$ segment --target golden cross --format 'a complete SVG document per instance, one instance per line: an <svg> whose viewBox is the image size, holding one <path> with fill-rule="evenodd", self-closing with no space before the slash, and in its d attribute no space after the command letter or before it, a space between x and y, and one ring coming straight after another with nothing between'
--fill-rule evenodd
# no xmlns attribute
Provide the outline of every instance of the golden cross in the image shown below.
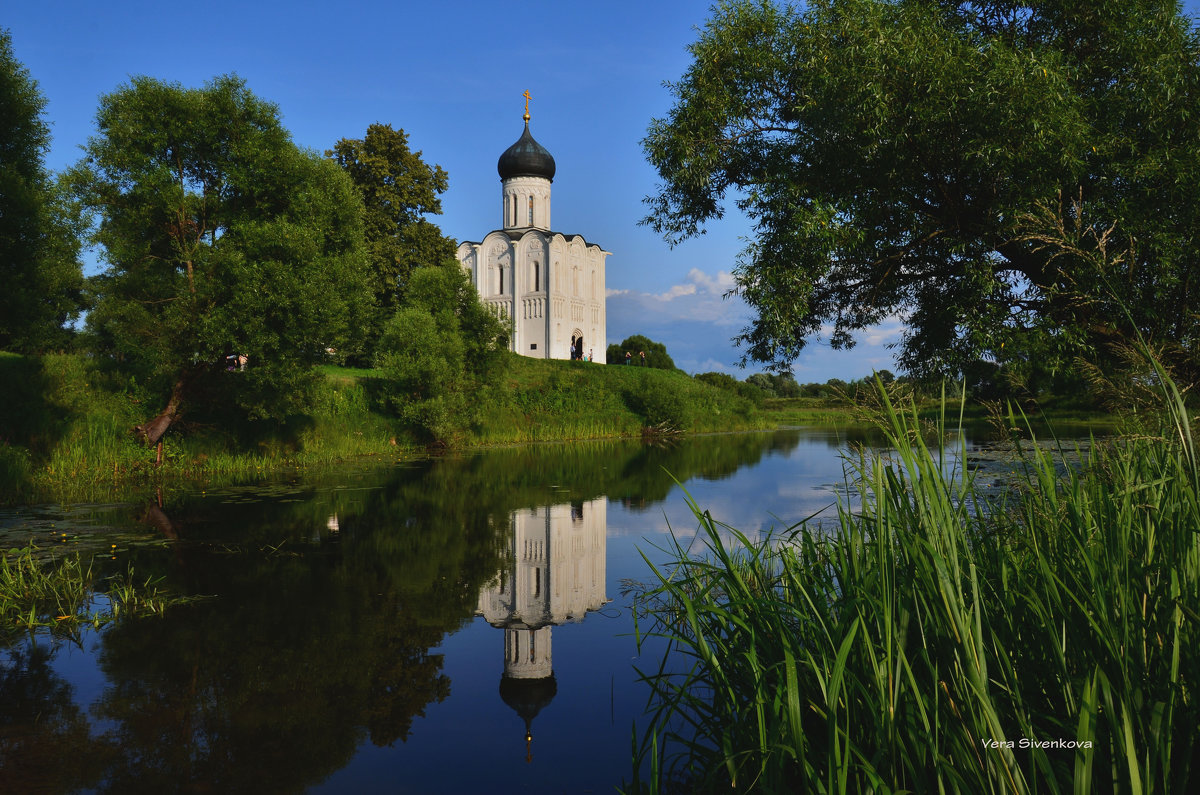
<svg viewBox="0 0 1200 795"><path fill-rule="evenodd" d="M527 122L530 118L529 113L529 102L531 98L530 92L526 89L523 94L525 101L525 107L524 118Z"/></svg>

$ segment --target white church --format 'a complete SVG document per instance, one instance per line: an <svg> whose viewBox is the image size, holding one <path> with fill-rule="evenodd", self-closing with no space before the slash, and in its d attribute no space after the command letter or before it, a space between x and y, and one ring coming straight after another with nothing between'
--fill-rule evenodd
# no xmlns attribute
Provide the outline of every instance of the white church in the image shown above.
<svg viewBox="0 0 1200 795"><path fill-rule="evenodd" d="M501 227L487 234L481 242L462 242L456 253L482 300L498 317L512 319L510 350L534 358L606 360L605 259L611 253L577 235L551 231L551 185L557 169L552 155L532 137L529 128L528 95L526 91L525 127L521 137L500 156L497 166L502 186Z"/></svg>

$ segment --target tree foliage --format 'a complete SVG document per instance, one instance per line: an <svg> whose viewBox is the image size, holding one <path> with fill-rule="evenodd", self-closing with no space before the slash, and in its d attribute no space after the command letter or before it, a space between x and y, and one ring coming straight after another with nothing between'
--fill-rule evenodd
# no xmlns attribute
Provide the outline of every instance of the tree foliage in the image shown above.
<svg viewBox="0 0 1200 795"><path fill-rule="evenodd" d="M482 305L465 272L456 265L419 268L411 273L404 306L385 324L375 360L389 385L392 406L404 420L436 442L450 440L474 421L482 396L504 366L508 335L504 325Z"/></svg>
<svg viewBox="0 0 1200 795"><path fill-rule="evenodd" d="M758 313L739 338L748 358L784 367L826 326L834 348L853 346L855 332L895 314L908 321L901 362L911 371L953 370L983 355L1000 361L1015 354L1047 363L1101 352L1105 343L1135 332L1196 351L1200 224L1194 205L1200 186L1200 40L1171 0L1002 2L998 0L822 0L798 8L764 0L721 2L692 48L693 64L672 88L677 102L666 118L653 120L643 147L662 179L645 221L674 243L702 232L704 224L722 216L729 193L756 230L736 269L737 290Z"/></svg>
<svg viewBox="0 0 1200 795"><path fill-rule="evenodd" d="M654 368L672 370L676 369L674 362L667 352L665 344L654 341L640 334L635 334L625 339L618 345L609 345L606 351L606 363L611 364L622 364L626 363L625 353L631 353L630 363L639 366L643 364L640 354L644 352L645 356L644 365Z"/></svg>
<svg viewBox="0 0 1200 795"><path fill-rule="evenodd" d="M753 384L741 381L726 373L712 371L695 375L696 380L727 391L732 392L748 400L756 406L761 406L765 396L761 388Z"/></svg>
<svg viewBox="0 0 1200 795"><path fill-rule="evenodd" d="M43 118L45 100L27 69L15 57L9 32L0 29L0 284L0 350L34 351L61 346L68 340L64 325L78 316L82 307L83 283L78 241L70 206L44 168L44 156L50 145L49 127Z"/></svg>
<svg viewBox="0 0 1200 795"><path fill-rule="evenodd" d="M240 78L225 75L196 90L140 76L102 99L97 118L98 131L71 177L80 198L100 219L94 234L109 268L92 281L97 303L87 322L97 349L168 400L165 411L140 429L147 441L155 442L187 403L228 406L246 419L281 418L304 410L311 381L311 365L325 358L327 349L353 349L361 335L367 291L360 202L350 181L335 164L296 147L280 123L276 106L255 97ZM248 365L230 373L229 356L246 356Z"/></svg>
<svg viewBox="0 0 1200 795"><path fill-rule="evenodd" d="M448 175L440 166L425 164L419 151L410 151L407 132L377 123L369 126L363 139L340 139L326 155L334 159L350 176L362 197L365 209L365 239L370 250L372 290L381 322L392 315L401 304L401 296L414 268L455 260L455 244L424 216L442 214L440 195L448 189Z"/></svg>

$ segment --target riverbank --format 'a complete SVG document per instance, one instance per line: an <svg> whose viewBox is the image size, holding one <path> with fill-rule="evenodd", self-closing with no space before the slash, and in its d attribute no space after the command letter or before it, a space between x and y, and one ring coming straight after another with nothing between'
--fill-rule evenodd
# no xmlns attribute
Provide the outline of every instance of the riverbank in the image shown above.
<svg viewBox="0 0 1200 795"><path fill-rule="evenodd" d="M323 366L310 413L284 424L246 425L235 430L196 422L186 416L164 440L162 461L135 440L129 430L155 412L135 383L121 383L82 355L66 354L31 357L0 354L0 503L97 500L129 488L184 481L203 484L237 482L291 469L329 466L351 461L398 461L429 454L429 449L386 409L387 384L376 371ZM451 447L639 436L645 433L736 431L774 426L774 420L743 398L694 379L681 372L577 362L535 360L512 355L504 380L481 400L477 418Z"/></svg>
<svg viewBox="0 0 1200 795"><path fill-rule="evenodd" d="M28 357L0 353L0 504L104 500L129 489L178 484L200 485L242 482L294 469L342 465L349 462L393 462L430 454L430 448L387 409L388 385L379 371L322 366L310 413L285 423L246 423L234 429L188 415L165 438L162 461L135 440L129 429L153 415L158 407L132 382L123 383L83 355L68 354ZM466 430L439 450L505 444L748 430L807 425L853 426L865 422L862 413L847 401L830 398L766 399L760 406L735 391L719 388L681 372L634 366L605 366L592 363L533 359L512 355L502 380L476 402L475 416L461 423ZM1113 419L1101 413L1050 405L1055 420L1083 420L1104 429ZM968 406L968 416L984 423L985 408ZM931 402L922 408L922 417L933 420L938 409Z"/></svg>

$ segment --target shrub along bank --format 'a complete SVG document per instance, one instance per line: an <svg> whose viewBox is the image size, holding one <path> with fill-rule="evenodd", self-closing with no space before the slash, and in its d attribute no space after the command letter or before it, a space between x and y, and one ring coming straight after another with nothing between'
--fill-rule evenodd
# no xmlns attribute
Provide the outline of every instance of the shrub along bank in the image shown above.
<svg viewBox="0 0 1200 795"><path fill-rule="evenodd" d="M316 466L365 457L395 459L425 453L430 432L395 410L396 392L383 371L323 367L307 414L278 421L248 421L192 410L165 438L162 459L139 443L129 430L155 412L158 404L136 382L119 378L83 355L65 354L29 357L0 353L0 503L92 499L136 483L152 483L174 478L233 481L295 466ZM500 374L463 404L463 415L443 426L452 430L435 439L440 447L637 435L647 431L655 433L723 431L759 427L763 422L749 401L697 381L680 372L576 362L547 361L508 355Z"/></svg>

